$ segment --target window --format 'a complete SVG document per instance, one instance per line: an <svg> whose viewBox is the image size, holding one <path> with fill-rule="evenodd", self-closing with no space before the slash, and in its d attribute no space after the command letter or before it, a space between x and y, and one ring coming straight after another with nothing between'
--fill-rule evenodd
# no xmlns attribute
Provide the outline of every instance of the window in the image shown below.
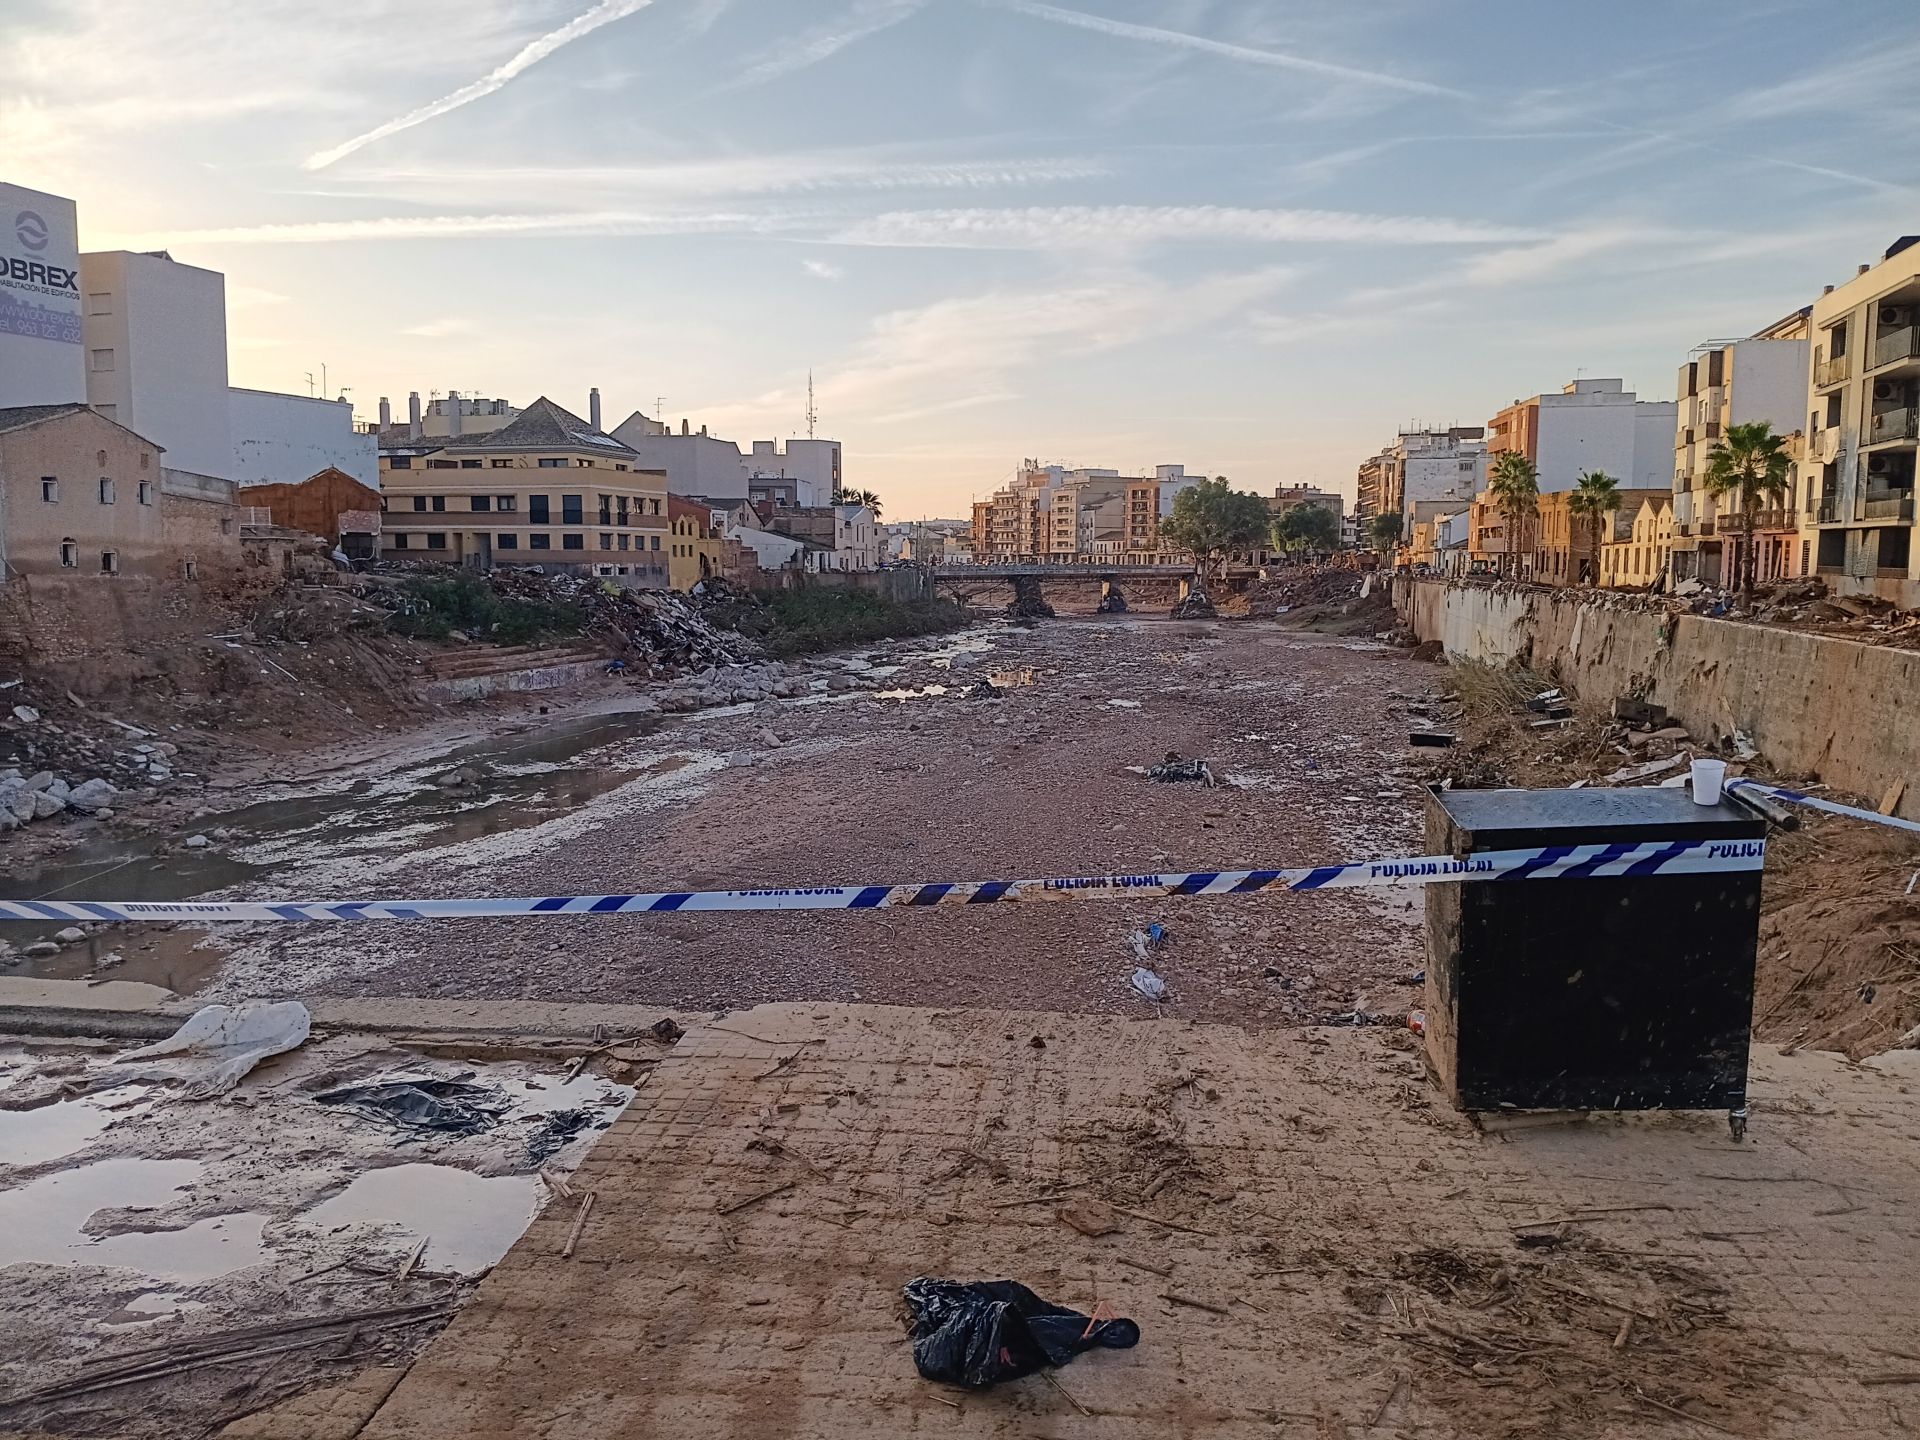
<svg viewBox="0 0 1920 1440"><path fill-rule="evenodd" d="M565 468L567 461L561 458L543 457L538 459L537 464L539 468Z"/></svg>
<svg viewBox="0 0 1920 1440"><path fill-rule="evenodd" d="M661 540L659 534L655 533L651 538L651 550L658 552L661 548Z"/></svg>
<svg viewBox="0 0 1920 1440"><path fill-rule="evenodd" d="M564 525L579 525L583 523L584 496L577 494L562 494L561 499Z"/></svg>
<svg viewBox="0 0 1920 1440"><path fill-rule="evenodd" d="M139 504L151 506L152 502L152 487L149 481L142 479L137 482L137 500Z"/></svg>
<svg viewBox="0 0 1920 1440"><path fill-rule="evenodd" d="M119 563L117 551L107 550L101 552L101 560L100 567L101 573L111 575L119 573Z"/></svg>
<svg viewBox="0 0 1920 1440"><path fill-rule="evenodd" d="M430 532L425 535L428 550L447 550L447 534L443 532Z"/></svg>
<svg viewBox="0 0 1920 1440"><path fill-rule="evenodd" d="M426 468L433 469L458 469L458 462L452 460L438 459L428 459Z"/></svg>
<svg viewBox="0 0 1920 1440"><path fill-rule="evenodd" d="M495 543L497 549L506 550L517 550L519 546L519 537L512 533L501 533L496 536Z"/></svg>
<svg viewBox="0 0 1920 1440"><path fill-rule="evenodd" d="M562 536L563 550L584 550L584 535L577 533L567 533Z"/></svg>
<svg viewBox="0 0 1920 1440"><path fill-rule="evenodd" d="M198 580L198 565L196 559L189 557L182 560L182 578L189 582Z"/></svg>
<svg viewBox="0 0 1920 1440"><path fill-rule="evenodd" d="M89 305L88 314L96 316L112 315L112 294L104 292L89 293L88 299Z"/></svg>
<svg viewBox="0 0 1920 1440"><path fill-rule="evenodd" d="M395 456L388 459L388 465L390 469L413 469L413 458L409 456Z"/></svg>
<svg viewBox="0 0 1920 1440"><path fill-rule="evenodd" d="M41 490L41 497L44 503L58 503L58 477L44 476L40 480Z"/></svg>
<svg viewBox="0 0 1920 1440"><path fill-rule="evenodd" d="M77 568L78 562L78 548L74 538L68 537L62 540L60 544L60 563L63 568Z"/></svg>
<svg viewBox="0 0 1920 1440"><path fill-rule="evenodd" d="M393 540L393 548L401 550L410 549L410 537L408 533L401 532L394 535Z"/></svg>
<svg viewBox="0 0 1920 1440"><path fill-rule="evenodd" d="M114 351L110 348L91 350L91 370L95 373L112 373L115 368L115 360Z"/></svg>
<svg viewBox="0 0 1920 1440"><path fill-rule="evenodd" d="M474 512L490 512L493 497L487 495L472 495L470 499L470 509Z"/></svg>
<svg viewBox="0 0 1920 1440"><path fill-rule="evenodd" d="M427 508L427 498L424 496L417 496L412 497L412 507L415 512L424 512Z"/></svg>
<svg viewBox="0 0 1920 1440"><path fill-rule="evenodd" d="M612 551L615 547L614 536L609 533L602 533L599 537L599 548L603 551Z"/></svg>
<svg viewBox="0 0 1920 1440"><path fill-rule="evenodd" d="M551 540L549 535L542 533L534 533L529 536L529 548L536 550L549 550L551 546Z"/></svg>
<svg viewBox="0 0 1920 1440"><path fill-rule="evenodd" d="M511 468L513 463L510 459L494 458L490 463L492 468Z"/></svg>
<svg viewBox="0 0 1920 1440"><path fill-rule="evenodd" d="M100 477L98 484L99 496L99 504L115 504L115 483L110 477Z"/></svg>
<svg viewBox="0 0 1920 1440"><path fill-rule="evenodd" d="M623 551L630 549L630 537L625 533L618 535L618 548Z"/></svg>
<svg viewBox="0 0 1920 1440"><path fill-rule="evenodd" d="M657 498L651 499L651 514L658 517L662 512L662 501Z"/></svg>
<svg viewBox="0 0 1920 1440"><path fill-rule="evenodd" d="M517 496L509 495L496 495L495 500L495 509L500 512L514 512L517 508Z"/></svg>
<svg viewBox="0 0 1920 1440"><path fill-rule="evenodd" d="M142 452L140 456L140 470L145 471L150 468L151 455L146 452Z"/></svg>
<svg viewBox="0 0 1920 1440"><path fill-rule="evenodd" d="M103 449L96 451L96 465L101 468L106 468L108 461L107 452Z"/></svg>
<svg viewBox="0 0 1920 1440"><path fill-rule="evenodd" d="M478 469L483 468L483 461L477 459L464 459L459 462L461 469Z"/></svg>
<svg viewBox="0 0 1920 1440"><path fill-rule="evenodd" d="M550 521L549 498L545 495L533 495L529 497L529 521L533 524L546 524Z"/></svg>
<svg viewBox="0 0 1920 1440"><path fill-rule="evenodd" d="M598 498L598 523L603 526L612 525L612 507L610 497L601 494Z"/></svg>
<svg viewBox="0 0 1920 1440"><path fill-rule="evenodd" d="M616 471L623 472L628 471L628 466L623 463L616 463L614 467Z"/></svg>
<svg viewBox="0 0 1920 1440"><path fill-rule="evenodd" d="M592 468L594 462L589 459L575 457L572 462L573 467L578 468Z"/></svg>
<svg viewBox="0 0 1920 1440"><path fill-rule="evenodd" d="M431 509L435 512L444 512L446 508L446 497L443 495L436 495L431 497Z"/></svg>
<svg viewBox="0 0 1920 1440"><path fill-rule="evenodd" d="M234 522L232 518L228 517L220 519L220 528L222 535L232 535Z"/></svg>
<svg viewBox="0 0 1920 1440"><path fill-rule="evenodd" d="M617 506L618 524L625 527L629 522L629 498L625 496L618 497Z"/></svg>

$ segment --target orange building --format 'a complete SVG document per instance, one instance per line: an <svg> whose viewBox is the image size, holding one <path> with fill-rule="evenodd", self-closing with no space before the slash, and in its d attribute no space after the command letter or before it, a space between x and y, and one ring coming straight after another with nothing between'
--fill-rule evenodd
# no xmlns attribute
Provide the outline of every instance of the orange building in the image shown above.
<svg viewBox="0 0 1920 1440"><path fill-rule="evenodd" d="M239 507L268 510L272 524L309 533L339 547L351 558L373 558L379 546L381 494L336 468L329 467L301 482L241 487L234 500Z"/></svg>

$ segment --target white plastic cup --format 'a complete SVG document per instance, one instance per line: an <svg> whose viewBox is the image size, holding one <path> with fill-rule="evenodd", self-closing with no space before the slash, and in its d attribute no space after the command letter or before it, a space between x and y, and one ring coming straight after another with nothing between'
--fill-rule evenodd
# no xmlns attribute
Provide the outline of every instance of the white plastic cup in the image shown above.
<svg viewBox="0 0 1920 1440"><path fill-rule="evenodd" d="M1691 795L1694 804L1702 806L1712 806L1719 804L1727 766L1725 761L1711 758L1696 758L1691 763Z"/></svg>

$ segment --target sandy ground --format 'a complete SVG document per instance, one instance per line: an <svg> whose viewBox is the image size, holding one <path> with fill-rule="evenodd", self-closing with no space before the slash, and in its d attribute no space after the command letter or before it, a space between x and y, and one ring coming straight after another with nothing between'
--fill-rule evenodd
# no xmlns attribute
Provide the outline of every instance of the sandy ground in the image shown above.
<svg viewBox="0 0 1920 1440"><path fill-rule="evenodd" d="M1295 633L1270 625L1082 619L1024 628L983 626L956 645L909 641L825 665L870 688L642 722L571 752L503 766L474 796L435 797L421 747L387 763L335 770L310 788L346 798L320 821L296 827L243 810L207 879L233 896L514 895L1014 878L1067 874L1290 866L1405 853L1418 844L1419 789L1393 693L1433 685L1440 672L1372 642ZM1161 963L1174 1015L1285 1024L1359 1011L1405 1014L1420 959L1410 903L1332 895L955 909L861 917L825 915L639 916L227 931L216 942L236 950L201 992L216 998L356 993L626 1001L700 1009L799 998L1047 1007L1141 1014L1128 932L1154 919L1172 929ZM1227 784L1158 785L1129 770L1170 753L1207 758ZM989 701L962 693L983 674L1030 670L1032 681ZM137 960L152 931L107 941ZM184 943L176 931L159 950L174 966Z"/></svg>
<svg viewBox="0 0 1920 1440"><path fill-rule="evenodd" d="M1387 1029L1274 1029L1034 1013L787 1004L693 1028L574 1176L595 1203L552 1206L359 1431L364 1440L621 1440L674 1435L796 1440L875 1436L1223 1437L1621 1440L1717 1433L1783 1439L1914 1434L1919 1236L1907 1201L1920 1112L1902 1077L1823 1056L1756 1056L1753 1132L1737 1146L1716 1115L1472 1122L1432 1102L1411 1037ZM970 1394L916 1376L899 1287L921 1274L953 1279L1018 1278L1054 1302L1138 1321L1137 1348L1092 1351L1056 1373ZM242 1433L271 1440L303 1434L266 1420Z"/></svg>

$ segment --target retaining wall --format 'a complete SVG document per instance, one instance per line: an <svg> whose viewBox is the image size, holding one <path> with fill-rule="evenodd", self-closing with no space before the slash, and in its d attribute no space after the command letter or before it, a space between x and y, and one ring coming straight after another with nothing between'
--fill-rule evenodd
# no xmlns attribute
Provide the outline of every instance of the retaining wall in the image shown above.
<svg viewBox="0 0 1920 1440"><path fill-rule="evenodd" d="M1696 736L1714 740L1743 730L1772 765L1789 775L1813 777L1876 802L1898 781L1908 783L1897 814L1920 819L1920 653L1753 624L1625 609L1577 592L1406 579L1396 583L1395 608L1420 639L1441 641L1449 657L1501 663L1518 658L1555 675L1585 708L1605 709L1617 695L1637 695L1662 705Z"/></svg>
<svg viewBox="0 0 1920 1440"><path fill-rule="evenodd" d="M601 675L609 662L607 657L568 662L446 678L428 682L421 687L422 697L432 703L447 703L479 699L503 693L524 693L564 689L588 683Z"/></svg>

